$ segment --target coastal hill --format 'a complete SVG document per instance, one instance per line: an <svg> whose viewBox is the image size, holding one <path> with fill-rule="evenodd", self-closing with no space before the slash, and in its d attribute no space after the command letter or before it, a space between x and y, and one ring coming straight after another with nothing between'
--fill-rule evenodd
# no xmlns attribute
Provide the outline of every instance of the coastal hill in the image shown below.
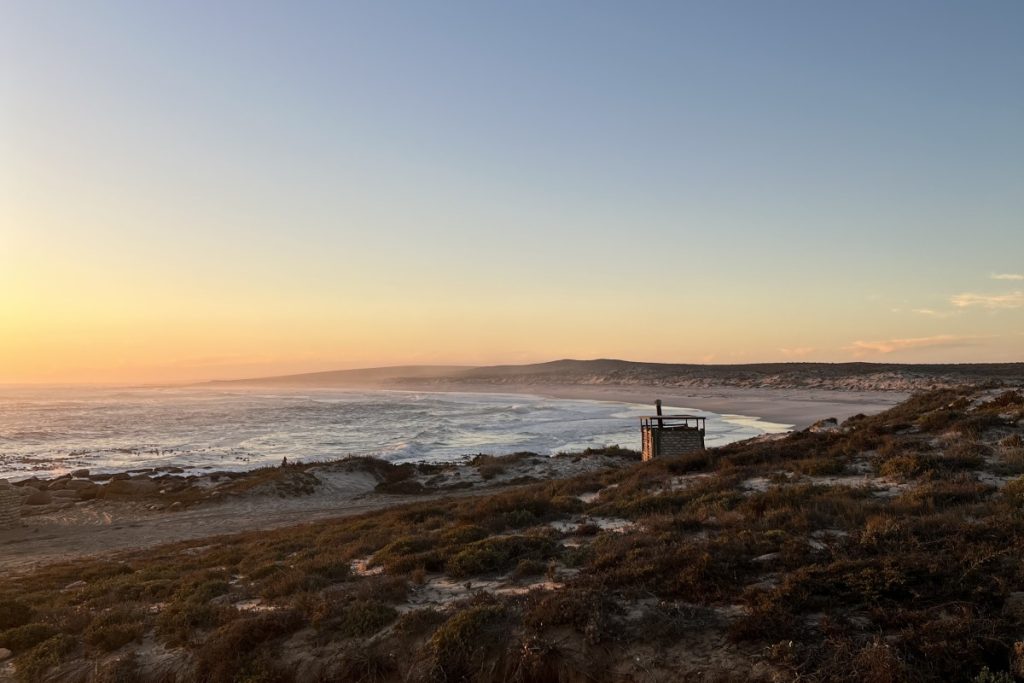
<svg viewBox="0 0 1024 683"><path fill-rule="evenodd" d="M717 387L909 392L997 381L1009 385L1024 385L1024 363L951 364L833 363L771 363L720 365L654 363L612 359L580 360L564 359L540 364L481 366L403 366L321 372L271 377L216 381L211 384L319 387L454 388L476 386L536 386L569 385L609 386L658 386L670 388L702 388Z"/></svg>

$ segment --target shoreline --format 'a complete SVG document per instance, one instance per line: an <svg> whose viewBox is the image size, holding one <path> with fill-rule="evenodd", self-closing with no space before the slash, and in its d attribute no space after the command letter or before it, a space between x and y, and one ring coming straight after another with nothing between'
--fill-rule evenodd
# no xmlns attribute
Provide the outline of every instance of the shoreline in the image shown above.
<svg viewBox="0 0 1024 683"><path fill-rule="evenodd" d="M391 391L408 393L516 395L558 400L595 401L632 406L649 406L652 413L654 400L660 397L668 411L689 410L707 411L766 433L774 433L803 429L822 419L835 418L841 421L858 413L875 414L891 407L908 397L906 393L878 391L846 391L830 389L787 389L728 387L703 388L624 385L462 383L424 386L413 383L397 383L386 387L287 388L292 391L312 390L357 391ZM276 462L250 463L244 467L233 467L229 464L196 466L183 461L151 466L138 465L146 470L185 470L198 475L221 471L246 472L277 464ZM0 476L14 482L56 472L37 470L13 470ZM75 468L90 468L95 473L141 472L145 470L80 463ZM370 453L349 453L353 455L386 456Z"/></svg>
<svg viewBox="0 0 1024 683"><path fill-rule="evenodd" d="M628 404L650 405L653 411L654 400L660 398L666 406L708 411L725 416L740 416L770 423L786 425L795 430L803 429L820 420L834 417L841 422L857 413L872 414L884 411L909 397L909 393L885 391L844 391L829 389L788 389L720 387L696 388L653 386L529 384L468 384L429 386L407 384L391 387L398 390L446 393L478 393L531 395L554 399L603 401Z"/></svg>

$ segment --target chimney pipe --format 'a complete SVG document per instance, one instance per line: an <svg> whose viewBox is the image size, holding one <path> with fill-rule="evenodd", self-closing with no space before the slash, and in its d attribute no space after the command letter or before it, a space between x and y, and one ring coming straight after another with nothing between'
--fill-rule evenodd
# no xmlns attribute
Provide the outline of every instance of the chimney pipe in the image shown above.
<svg viewBox="0 0 1024 683"><path fill-rule="evenodd" d="M662 399L656 399L655 405L656 409L656 413L659 418L662 414ZM659 429L663 427L663 420L659 419L658 424Z"/></svg>

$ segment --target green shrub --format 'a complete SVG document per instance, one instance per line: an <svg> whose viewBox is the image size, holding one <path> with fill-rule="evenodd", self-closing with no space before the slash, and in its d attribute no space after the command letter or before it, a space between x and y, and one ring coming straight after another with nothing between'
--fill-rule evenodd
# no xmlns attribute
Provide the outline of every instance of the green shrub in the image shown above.
<svg viewBox="0 0 1024 683"><path fill-rule="evenodd" d="M558 545L549 538L537 536L525 536L519 535L496 537L482 540L470 544L449 559L445 566L445 572L456 578L463 578L483 574L503 572L511 569L522 560L546 561L555 556L558 551Z"/></svg>

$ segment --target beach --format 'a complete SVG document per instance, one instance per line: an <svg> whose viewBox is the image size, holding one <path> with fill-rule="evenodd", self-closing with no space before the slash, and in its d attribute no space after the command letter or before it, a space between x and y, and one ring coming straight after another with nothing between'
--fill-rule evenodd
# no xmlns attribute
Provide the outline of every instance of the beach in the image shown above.
<svg viewBox="0 0 1024 683"><path fill-rule="evenodd" d="M833 417L841 421L856 414L874 414L887 409L907 398L908 393L895 391L754 388L723 386L704 388L689 388L654 386L584 384L484 384L460 383L451 391L489 393L498 391L573 400L591 400L652 405L659 397L666 407L708 411L724 415L735 415L758 418L766 422L788 425L795 429L803 429L820 420ZM443 391L440 386L433 390Z"/></svg>

